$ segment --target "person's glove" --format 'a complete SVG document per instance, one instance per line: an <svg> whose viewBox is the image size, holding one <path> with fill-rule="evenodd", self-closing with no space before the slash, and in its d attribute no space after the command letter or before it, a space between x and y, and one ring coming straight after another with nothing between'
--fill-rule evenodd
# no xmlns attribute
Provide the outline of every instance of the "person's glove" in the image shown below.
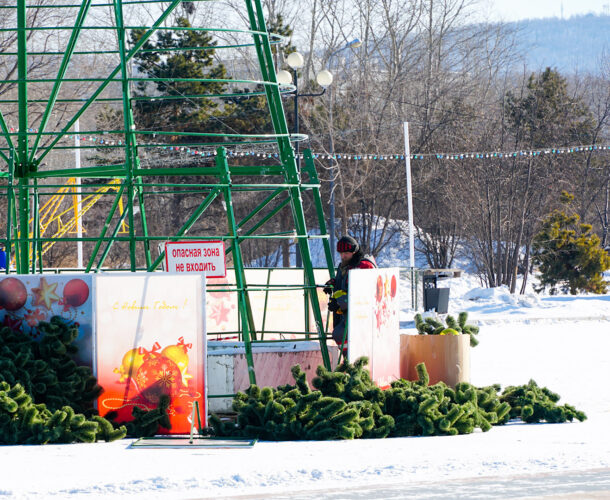
<svg viewBox="0 0 610 500"><path fill-rule="evenodd" d="M333 293L331 300L335 300L339 309L341 312L345 312L347 310L348 300L348 296L346 292L342 290L338 290Z"/></svg>
<svg viewBox="0 0 610 500"><path fill-rule="evenodd" d="M340 307L336 299L335 298L331 298L329 301L328 306L328 310L332 312L337 312L340 308Z"/></svg>
<svg viewBox="0 0 610 500"><path fill-rule="evenodd" d="M324 284L327 285L323 288L323 292L328 295L331 295L333 292L335 283L335 279L333 278L331 279L330 279Z"/></svg>

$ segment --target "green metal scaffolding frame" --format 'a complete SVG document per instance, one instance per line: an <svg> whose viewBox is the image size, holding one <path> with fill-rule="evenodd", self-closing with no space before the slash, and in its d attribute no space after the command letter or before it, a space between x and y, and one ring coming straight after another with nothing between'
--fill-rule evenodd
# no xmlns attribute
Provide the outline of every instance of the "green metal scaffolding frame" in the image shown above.
<svg viewBox="0 0 610 500"><path fill-rule="evenodd" d="M57 2L35 4L16 0L16 4L0 6L0 14L7 20L0 29L1 35L14 37L14 48L0 53L0 57L17 68L0 76L0 199L4 199L6 234L0 240L6 247L8 261L14 262L14 272L25 274L45 271L41 245L55 239L40 232L40 199L58 191L71 176L84 181L68 195L92 193L107 180L118 180L117 188L103 195L112 202L99 227L88 227L88 236L61 236L60 242L88 243L89 249L84 272L100 272L105 265L112 247L118 243L128 249L128 271L157 271L165 257L158 245L163 242L222 239L234 266L236 282L231 290L238 294L240 334L245 346L250 382L256 383L251 344L259 341L249 298L242 244L256 239L295 240L303 262L303 293L315 323L313 333L319 340L325 366L331 368L308 240L320 237L330 275L334 275L319 183L311 152L305 149L302 170L298 169L292 142L306 138L289 133L280 95L293 89L278 85L271 46L278 38L268 32L260 0L244 0L246 27L239 29L171 26L172 16L183 0L79 0L61 5ZM265 96L273 130L266 134L210 133L179 130L140 130L134 120L134 103L148 96L132 96L132 84L147 82L217 82L262 90L183 97L191 99L254 95ZM251 47L259 64L260 79L146 78L133 72L132 61L148 40L161 31L184 29L211 32L229 32L249 39L244 43L214 45L214 50ZM186 194L202 195L198 205L172 234L156 234L150 230L147 200L154 195ZM122 116L122 128L84 130L81 136L99 137L93 145L71 146L75 125L102 105L115 106ZM169 145L206 152L208 163L160 165L142 160L164 152ZM193 229L215 200L224 203L227 232L222 234L193 234ZM274 164L245 165L233 160L237 156L227 148L241 148L245 146L276 150ZM120 154L120 161L99 162L78 168L65 161L65 153L74 150ZM111 57L115 61L102 76L75 74L72 62L77 58ZM245 216L236 217L236 194L245 192L269 194ZM262 233L261 228L284 209L291 211L293 226L288 232ZM68 12L66 25L34 25L31 13L55 10ZM316 212L320 236L309 236L302 198L307 193ZM83 41L84 35L96 31L111 34L113 41L96 50ZM37 37L49 32L64 33L55 51L40 45ZM152 23L132 25L135 9L145 10ZM47 58L53 58L52 71L41 76L36 67ZM137 43L129 46L128 35L132 29L144 30ZM65 91L76 85L83 89L78 96ZM175 95L155 95L149 99L176 99ZM127 204L121 213L118 206L124 198ZM99 21L103 13L107 16L107 25ZM122 236L119 229L126 226L129 232ZM61 152L63 160L52 159ZM211 4L214 0L194 0Z"/></svg>

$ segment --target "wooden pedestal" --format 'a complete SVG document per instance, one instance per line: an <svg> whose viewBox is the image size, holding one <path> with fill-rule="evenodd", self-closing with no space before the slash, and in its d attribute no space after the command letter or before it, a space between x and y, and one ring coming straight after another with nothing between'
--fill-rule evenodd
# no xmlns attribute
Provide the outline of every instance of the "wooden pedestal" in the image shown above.
<svg viewBox="0 0 610 500"><path fill-rule="evenodd" d="M442 380L449 386L455 386L458 382L470 382L470 335L414 335L402 334L401 338L400 357L400 377L407 380L418 380L415 366L421 362L425 363L430 379L430 386Z"/></svg>

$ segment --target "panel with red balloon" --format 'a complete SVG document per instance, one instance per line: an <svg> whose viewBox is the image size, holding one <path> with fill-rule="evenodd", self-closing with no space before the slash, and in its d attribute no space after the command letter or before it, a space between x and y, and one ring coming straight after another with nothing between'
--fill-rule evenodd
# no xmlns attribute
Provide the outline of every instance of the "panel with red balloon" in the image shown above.
<svg viewBox="0 0 610 500"><path fill-rule="evenodd" d="M205 281L202 275L191 274L149 273L109 274L96 275L96 375L105 392L98 397L98 410L102 416L115 411L119 422L131 421L134 408L155 409L163 395L170 396L169 414L172 429L160 431L175 434L189 433L194 401L198 401L205 421Z"/></svg>
<svg viewBox="0 0 610 500"><path fill-rule="evenodd" d="M184 337L179 337L175 343L164 347L156 341L149 350L143 346L138 346L125 352L119 365L112 372L117 375L115 382L100 399L101 405L100 411L104 414L108 411L117 412L117 421L131 421L134 405L144 409L152 409L156 408L162 395L170 396L170 406L168 410L173 427L183 424L191 413L192 401L202 397L201 388L197 386L197 382L193 368L196 364L196 355L192 354L192 363L189 354L194 344L185 342ZM179 429L183 432L188 432L188 421L187 427ZM161 429L160 433L168 433L169 429ZM120 397L114 397L114 392L120 393Z"/></svg>
<svg viewBox="0 0 610 500"><path fill-rule="evenodd" d="M79 352L74 356L76 363L93 367L93 336L92 327L93 317L92 276L84 274L63 274L61 275L11 275L0 279L0 324L29 336L36 340L41 339L41 333L38 327L41 321L48 321L54 316L60 316L69 323L78 325L79 333L75 343Z"/></svg>
<svg viewBox="0 0 610 500"><path fill-rule="evenodd" d="M369 360L368 368L375 383L382 388L386 388L399 377L400 328L399 272L398 268L380 268L371 270L350 270L348 321L348 359L352 361L362 356L367 356Z"/></svg>
<svg viewBox="0 0 610 500"><path fill-rule="evenodd" d="M398 289L397 285L398 281L396 274L381 274L377 277L376 284L376 295L375 310L376 328L378 332L385 325L389 322L393 315L397 314L395 305L395 300Z"/></svg>

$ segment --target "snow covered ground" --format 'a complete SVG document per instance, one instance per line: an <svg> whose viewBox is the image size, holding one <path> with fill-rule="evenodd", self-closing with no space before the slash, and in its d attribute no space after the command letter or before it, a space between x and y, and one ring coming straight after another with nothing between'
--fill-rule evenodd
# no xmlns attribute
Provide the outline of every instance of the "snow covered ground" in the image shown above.
<svg viewBox="0 0 610 500"><path fill-rule="evenodd" d="M450 312L469 311L471 319L481 324L480 345L471 351L472 383L481 386L499 382L503 386L527 383L530 378L560 394L563 400L586 412L589 419L583 423L525 425L518 422L465 436L405 438L327 442L258 443L250 449L152 449L130 448L131 440L96 444L0 447L0 497L15 498L53 497L58 498L220 498L244 496L250 498L397 498L515 498L559 495L563 498L610 498L610 393L608 382L610 371L610 296L511 296L505 289L483 290L474 278L467 277L451 280ZM408 328L414 314L405 306L400 320Z"/></svg>

